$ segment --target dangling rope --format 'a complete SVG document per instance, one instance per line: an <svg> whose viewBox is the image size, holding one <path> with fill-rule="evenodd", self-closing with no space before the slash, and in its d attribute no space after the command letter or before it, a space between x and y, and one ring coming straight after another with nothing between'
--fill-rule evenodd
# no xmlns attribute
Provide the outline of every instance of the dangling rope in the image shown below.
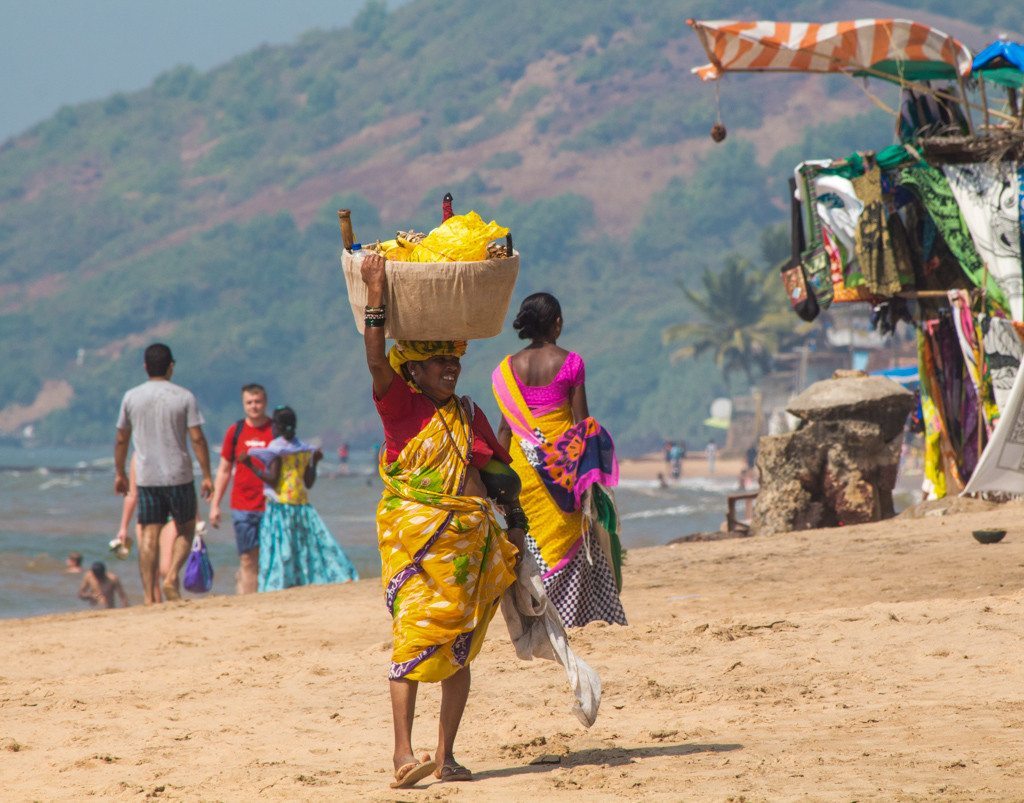
<svg viewBox="0 0 1024 803"><path fill-rule="evenodd" d="M862 76L862 81L858 81L856 76L848 72L843 71L841 74L845 75L849 78L860 88L864 95L876 105L881 110L891 115L896 118L899 118L900 112L890 106L868 89L867 76ZM901 85L903 85L901 78Z"/></svg>

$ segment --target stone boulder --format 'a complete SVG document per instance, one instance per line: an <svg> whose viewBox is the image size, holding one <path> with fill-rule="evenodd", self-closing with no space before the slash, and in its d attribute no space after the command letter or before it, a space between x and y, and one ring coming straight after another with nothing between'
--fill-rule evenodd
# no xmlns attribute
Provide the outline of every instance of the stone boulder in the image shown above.
<svg viewBox="0 0 1024 803"><path fill-rule="evenodd" d="M890 380L855 375L818 382L794 399L787 410L803 420L798 431L760 438L757 465L760 476L760 486L750 530L757 535L877 521L894 515L892 492L896 482L904 424L914 404L914 396Z"/></svg>
<svg viewBox="0 0 1024 803"><path fill-rule="evenodd" d="M845 420L859 420L878 424L882 429L882 436L887 442L903 432L907 417L915 405L915 396L897 383L884 377L861 375L845 375L814 383L791 401L787 407L788 412L805 422Z"/></svg>

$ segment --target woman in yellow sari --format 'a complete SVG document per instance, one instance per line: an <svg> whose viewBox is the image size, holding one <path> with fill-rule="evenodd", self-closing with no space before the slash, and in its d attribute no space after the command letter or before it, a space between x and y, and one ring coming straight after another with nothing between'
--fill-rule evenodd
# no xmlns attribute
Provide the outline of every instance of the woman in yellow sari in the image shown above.
<svg viewBox="0 0 1024 803"><path fill-rule="evenodd" d="M561 306L550 293L535 293L524 300L512 326L531 344L502 361L492 375L493 390L504 418L499 427L499 441L510 450L513 468L522 480L521 500L530 524L524 543L538 563L545 589L567 627L582 626L593 620L627 624L618 591L621 584L621 551L618 540L618 520L611 494L605 489L618 483L618 469L611 437L588 412L583 361L579 355L556 345L562 328Z"/></svg>
<svg viewBox="0 0 1024 803"><path fill-rule="evenodd" d="M385 352L385 286L384 259L368 253L360 268L368 291L364 338L368 366L372 377L374 399L384 427L385 442L379 467L385 489L376 514L386 605L393 621L393 653L389 675L394 725L395 789L411 786L432 772L443 781L470 780L473 775L454 759L453 745L470 689L470 668L505 589L514 582L517 558L523 542L525 517L518 503L518 481L484 414L467 398L455 396L465 342L400 341ZM438 744L434 756L413 754L412 730L418 681L442 683ZM490 496L502 505L509 530L500 527Z"/></svg>

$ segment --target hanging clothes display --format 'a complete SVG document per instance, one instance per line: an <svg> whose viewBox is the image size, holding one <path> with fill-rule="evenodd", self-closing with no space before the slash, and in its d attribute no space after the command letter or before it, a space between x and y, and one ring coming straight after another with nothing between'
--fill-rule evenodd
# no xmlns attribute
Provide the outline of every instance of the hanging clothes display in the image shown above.
<svg viewBox="0 0 1024 803"><path fill-rule="evenodd" d="M826 311L833 301L834 269L833 262L823 242L821 222L816 210L817 204L813 181L813 169L805 168L798 173L801 190L801 197L807 200L801 205L803 213L803 221L806 249L801 253L800 260L809 290L813 292L821 309Z"/></svg>
<svg viewBox="0 0 1024 803"><path fill-rule="evenodd" d="M924 208L919 198L913 196L908 204L904 206L902 212L906 219L906 227L912 253L911 261L914 273L913 285L918 291L932 292L972 288L973 284L963 271L936 227L932 218ZM946 305L946 299L926 296L917 300L918 317L923 320L935 318Z"/></svg>
<svg viewBox="0 0 1024 803"><path fill-rule="evenodd" d="M863 205L857 197L850 180L838 175L819 172L822 167L830 165L832 161L815 160L804 162L797 166L795 173L797 180L796 198L806 210L804 196L808 194L806 187L815 198L814 205L822 245L828 258L833 298L835 302L869 301L871 295L866 288L856 259L855 248L855 237L858 218L863 210Z"/></svg>
<svg viewBox="0 0 1024 803"><path fill-rule="evenodd" d="M1021 227L1019 186L1016 168L1006 163L980 163L961 165L944 165L942 170L959 207L978 253L1009 302L1009 312L1013 320L1024 321L1024 276L1021 269Z"/></svg>
<svg viewBox="0 0 1024 803"><path fill-rule="evenodd" d="M1018 371L1017 377L990 442L963 493L999 492L1019 494L1024 486L1024 371Z"/></svg>
<svg viewBox="0 0 1024 803"><path fill-rule="evenodd" d="M890 296L900 292L901 285L896 257L893 252L886 207L882 195L881 172L876 165L851 182L857 196L863 204L863 210L858 220L855 239L855 251L866 288L875 295Z"/></svg>
<svg viewBox="0 0 1024 803"><path fill-rule="evenodd" d="M969 294L963 290L950 290L947 295L951 308L951 315L967 373L970 378L984 426L986 436L991 434L991 429L999 414L992 392L991 381L981 344L982 340L980 329L971 310Z"/></svg>
<svg viewBox="0 0 1024 803"><path fill-rule="evenodd" d="M990 301L1004 310L1008 308L1007 297L990 273L986 279L984 267L956 200L942 171L923 162L899 170L900 183L914 191L931 217L949 249L965 273L978 288L984 284Z"/></svg>
<svg viewBox="0 0 1024 803"><path fill-rule="evenodd" d="M865 206L856 195L851 181L840 176L819 174L815 178L815 187L817 195L817 211L822 221L835 236L842 250L845 264L849 264L855 257L855 237L857 222Z"/></svg>
<svg viewBox="0 0 1024 803"><path fill-rule="evenodd" d="M1012 322L1008 319L981 314L978 321L982 336L982 346L989 372L994 400L1001 416L1005 414L1010 395L1024 354L1024 345Z"/></svg>
<svg viewBox="0 0 1024 803"><path fill-rule="evenodd" d="M951 475L957 491L962 487L956 467L955 453L945 428L940 390L936 385L935 363L932 344L924 330L918 332L917 340L920 383L919 391L924 429L924 457L923 468L926 490L930 498L943 498L947 493L947 470Z"/></svg>
<svg viewBox="0 0 1024 803"><path fill-rule="evenodd" d="M1024 316L1024 163L932 166L922 157L918 142L887 148L876 156L869 152L855 153L839 161L809 161L799 164L791 190L796 206L791 228L807 283L824 284L827 269L834 301L871 301L871 326L883 334L893 334L898 320L916 327L922 427L925 435L924 487L933 498L960 492L979 468L1007 415L1018 415L1019 442L1024 448L1024 388L1017 394L1015 383L1024 364L1024 321L1015 320ZM1024 454L1022 450L1020 475L1024 478ZM1016 413L1014 394L1021 396Z"/></svg>
<svg viewBox="0 0 1024 803"><path fill-rule="evenodd" d="M918 342L918 357L921 376L921 401L925 419L925 475L932 483L937 497L942 498L947 492L960 493L964 488L964 477L969 476L977 461L977 447L971 448L975 419L972 401L975 397L974 392L964 392L964 364L949 315L943 317L923 323ZM947 479L953 484L950 489Z"/></svg>

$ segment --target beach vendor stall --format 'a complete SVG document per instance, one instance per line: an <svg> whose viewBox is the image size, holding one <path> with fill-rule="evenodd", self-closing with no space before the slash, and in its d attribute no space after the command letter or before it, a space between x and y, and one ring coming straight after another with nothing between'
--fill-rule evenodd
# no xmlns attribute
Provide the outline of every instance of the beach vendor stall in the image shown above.
<svg viewBox="0 0 1024 803"><path fill-rule="evenodd" d="M520 263L507 229L474 213L454 215L446 198L444 222L429 233L399 232L394 239L364 247L356 244L348 210L339 211L344 248L342 265L355 321L363 336L375 403L385 431L378 468L384 488L376 514L385 604L392 619L393 643L389 677L395 736L393 788L408 788L432 773L445 782L472 780L472 773L455 759L454 743L470 688L470 666L482 646L488 626L501 606L518 656L553 658L564 665L576 695L575 711L586 726L594 723L600 699L600 680L572 651L522 543L529 524L519 502L520 483L483 412L468 398L455 394L468 341L500 333ZM432 755L413 751L412 733L418 684L422 681L442 684L437 748ZM386 336L396 341L386 349Z"/></svg>
<svg viewBox="0 0 1024 803"><path fill-rule="evenodd" d="M833 304L864 302L881 331L893 331L901 321L916 329L921 406L925 438L925 488L932 497L963 491L977 470L1002 414L1020 404L1011 395L1024 351L1024 270L1022 266L1022 209L1024 205L1024 135L1018 98L1024 47L996 42L975 59L964 44L930 27L906 20L858 20L820 24L690 20L711 62L693 70L702 80L714 80L729 72L807 71L879 78L902 86L899 108L891 108L869 92L871 99L894 114L897 143L878 150L804 161L793 168L793 257L779 269L795 312L807 321ZM985 80L1007 88L1006 104L994 109ZM1018 492L1024 493L1024 475L1017 476ZM936 80L954 82L944 88L933 85Z"/></svg>

